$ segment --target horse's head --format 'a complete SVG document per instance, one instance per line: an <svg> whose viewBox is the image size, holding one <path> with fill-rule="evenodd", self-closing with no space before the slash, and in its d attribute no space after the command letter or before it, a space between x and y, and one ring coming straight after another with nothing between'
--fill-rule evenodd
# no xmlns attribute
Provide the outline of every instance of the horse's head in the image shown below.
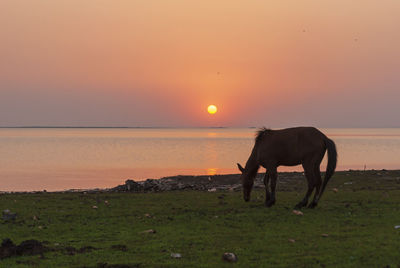
<svg viewBox="0 0 400 268"><path fill-rule="evenodd" d="M250 200L250 196L253 186L254 182L254 178L250 172L244 168L238 163L237 162L238 167L241 172L242 173L240 178L242 183L243 189L243 196L245 201L247 202Z"/></svg>

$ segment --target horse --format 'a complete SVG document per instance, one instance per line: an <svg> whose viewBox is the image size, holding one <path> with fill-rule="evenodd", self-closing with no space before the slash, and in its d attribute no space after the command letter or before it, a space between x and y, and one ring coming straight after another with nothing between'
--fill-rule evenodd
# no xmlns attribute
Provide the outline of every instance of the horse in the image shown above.
<svg viewBox="0 0 400 268"><path fill-rule="evenodd" d="M244 168L238 162L237 165L241 173L241 178L243 189L243 195L245 202L249 201L252 188L254 183L254 179L261 165L266 171L264 178L264 183L266 191L265 206L270 207L275 204L275 193L277 177L277 166L291 166L302 165L308 184L308 188L305 197L294 207L297 209L307 206L309 198L315 187L315 195L308 207L312 208L316 207L329 180L335 172L337 161L337 152L335 143L320 131L313 127L295 127L286 129L274 130L263 128L256 132L255 144ZM328 159L327 166L324 180L322 185L320 169L320 164L327 150ZM269 190L269 181L270 183L271 193Z"/></svg>

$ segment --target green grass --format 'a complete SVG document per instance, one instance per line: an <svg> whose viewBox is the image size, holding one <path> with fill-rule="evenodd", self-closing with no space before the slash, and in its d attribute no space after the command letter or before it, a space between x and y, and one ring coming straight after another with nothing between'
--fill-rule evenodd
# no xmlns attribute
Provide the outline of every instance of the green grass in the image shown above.
<svg viewBox="0 0 400 268"><path fill-rule="evenodd" d="M41 256L19 256L0 260L0 267L97 267L97 263L141 265L139 267L226 267L323 267L400 267L400 229L395 229L394 225L400 225L400 176L396 173L385 176L370 173L350 172L337 174L330 183L318 207L314 209L303 209L304 215L299 216L292 214L292 207L304 196L304 190L286 191L281 185L277 195L277 204L270 209L263 206L264 191L253 191L251 202L245 203L240 192L218 192L214 193L190 191L140 194L117 193L113 194L54 193L32 194L0 194L0 210L8 209L19 214L16 223L0 222L0 238L11 238L16 244L28 239L44 240L53 250ZM93 251L68 255L64 249L69 246L79 248L89 246L96 247ZM238 262L234 264L225 263L222 259L223 252L234 252L238 257ZM183 254L181 260L169 257L172 252ZM126 252L110 247L114 245L126 245ZM140 233L149 229L157 230L155 234ZM336 193L330 191L334 187L340 190ZM352 184L343 184L351 180ZM288 239L295 239L294 244ZM328 238L321 235L328 234Z"/></svg>

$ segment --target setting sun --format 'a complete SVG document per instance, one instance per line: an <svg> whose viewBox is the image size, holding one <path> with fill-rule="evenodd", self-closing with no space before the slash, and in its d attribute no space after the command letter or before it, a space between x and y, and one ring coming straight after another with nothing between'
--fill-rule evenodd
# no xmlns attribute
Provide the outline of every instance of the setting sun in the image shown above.
<svg viewBox="0 0 400 268"><path fill-rule="evenodd" d="M217 107L214 105L209 105L207 109L209 114L215 114L217 111Z"/></svg>

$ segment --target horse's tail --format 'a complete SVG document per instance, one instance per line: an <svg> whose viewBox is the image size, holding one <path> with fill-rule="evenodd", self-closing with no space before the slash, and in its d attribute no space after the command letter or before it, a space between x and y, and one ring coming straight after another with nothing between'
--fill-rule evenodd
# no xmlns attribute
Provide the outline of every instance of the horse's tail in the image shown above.
<svg viewBox="0 0 400 268"><path fill-rule="evenodd" d="M325 176L321 190L319 194L318 201L322 195L329 180L332 176L334 174L337 162L337 152L335 143L330 139L328 137L325 141L325 143L327 151L328 161Z"/></svg>

